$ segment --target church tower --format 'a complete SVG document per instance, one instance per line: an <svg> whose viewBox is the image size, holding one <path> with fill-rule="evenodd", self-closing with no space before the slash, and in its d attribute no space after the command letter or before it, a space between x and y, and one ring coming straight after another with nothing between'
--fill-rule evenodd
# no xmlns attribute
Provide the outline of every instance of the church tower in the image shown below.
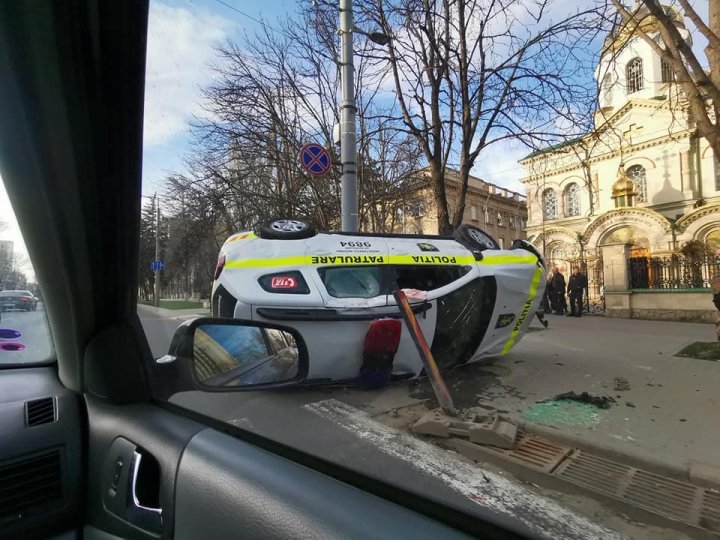
<svg viewBox="0 0 720 540"><path fill-rule="evenodd" d="M662 43L657 22L644 5L639 5L628 11L634 16L630 21L618 24L611 32L605 40L600 61L595 71L595 77L599 90L599 103L600 109L596 115L596 127L602 124L606 118L623 106L630 99L667 99L674 76L671 68L638 33L638 29L642 30L657 42ZM663 6L664 10L672 17L681 35L689 45L693 45L690 32L686 29L682 15L672 6Z"/></svg>

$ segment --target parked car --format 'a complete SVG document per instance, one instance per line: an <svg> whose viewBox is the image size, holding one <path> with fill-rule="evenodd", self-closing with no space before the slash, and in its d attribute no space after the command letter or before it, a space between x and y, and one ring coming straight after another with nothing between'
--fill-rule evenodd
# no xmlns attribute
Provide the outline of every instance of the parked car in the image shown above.
<svg viewBox="0 0 720 540"><path fill-rule="evenodd" d="M397 288L407 291L422 330L440 367L448 367L506 354L520 339L538 308L545 284L545 268L541 256L526 242L517 240L509 250L502 250L488 234L470 225L462 225L452 237L384 234L317 233L310 223L300 220L277 219L265 223L253 230L230 236L220 250L212 294L213 316L281 323L294 327L305 337L311 360L307 379L317 381L343 381L357 378L367 347L370 328L380 320L402 318L392 293ZM396 323L386 325L382 335L392 356L392 376L397 377L416 377L422 373L423 365L409 333Z"/></svg>
<svg viewBox="0 0 720 540"><path fill-rule="evenodd" d="M27 311L33 311L37 309L38 299L30 291L22 290L5 290L0 292L0 311L7 311L13 309Z"/></svg>

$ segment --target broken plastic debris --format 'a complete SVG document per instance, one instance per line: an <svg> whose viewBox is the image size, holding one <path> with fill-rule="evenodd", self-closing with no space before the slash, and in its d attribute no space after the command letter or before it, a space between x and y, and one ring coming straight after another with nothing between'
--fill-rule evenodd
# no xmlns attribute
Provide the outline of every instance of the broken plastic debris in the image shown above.
<svg viewBox="0 0 720 540"><path fill-rule="evenodd" d="M626 379L622 377L615 377L614 380L614 389L617 391L626 391L631 389L630 385L627 379Z"/></svg>
<svg viewBox="0 0 720 540"><path fill-rule="evenodd" d="M552 400L546 400L546 402L557 400L557 401L568 400L594 405L600 408L605 409L610 408L611 404L616 402L612 397L600 396L595 396L591 395L587 392L577 393L572 391L556 395Z"/></svg>

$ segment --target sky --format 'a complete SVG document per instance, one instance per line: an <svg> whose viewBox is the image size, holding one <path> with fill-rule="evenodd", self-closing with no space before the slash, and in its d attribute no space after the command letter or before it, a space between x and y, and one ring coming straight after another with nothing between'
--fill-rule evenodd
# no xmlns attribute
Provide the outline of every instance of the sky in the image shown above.
<svg viewBox="0 0 720 540"><path fill-rule="evenodd" d="M273 27L278 19L293 13L301 4L311 0L173 0L150 0L144 134L143 179L143 194L149 196L156 192L162 193L162 181L170 172L184 172L184 157L190 149L189 123L195 116L202 115L201 88L212 82L213 73L209 66L214 56L214 45L228 39L238 40L246 33L251 35L261 27L261 20ZM516 191L524 192L521 182L522 168L516 161L529 152L523 145L510 142L500 144L480 156L471 173L488 181ZM5 230L0 230L0 238L13 240L20 259L27 261L27 255L4 188L0 183L0 220L7 223ZM702 49L704 42L695 35L695 49L703 59ZM696 0L703 16L707 12L707 2ZM26 262L23 269L32 276L30 265ZM585 4L595 0L578 0Z"/></svg>

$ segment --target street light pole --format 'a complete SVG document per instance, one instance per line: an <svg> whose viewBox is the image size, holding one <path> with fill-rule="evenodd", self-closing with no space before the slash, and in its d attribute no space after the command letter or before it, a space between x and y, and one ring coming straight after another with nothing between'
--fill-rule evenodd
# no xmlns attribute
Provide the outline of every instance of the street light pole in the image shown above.
<svg viewBox="0 0 720 540"><path fill-rule="evenodd" d="M156 206L156 220L155 243L155 255L154 259L156 264L156 268L154 274L155 277L154 282L154 305L159 308L160 286L160 270L157 263L160 259L159 257L160 247L160 209L159 200L155 193L154 199Z"/></svg>
<svg viewBox="0 0 720 540"><path fill-rule="evenodd" d="M353 36L354 26L352 8L352 0L340 0L341 73L342 98L340 109L340 143L342 171L341 186L341 230L347 232L358 232L358 199L356 169L356 109L354 79L353 48Z"/></svg>

